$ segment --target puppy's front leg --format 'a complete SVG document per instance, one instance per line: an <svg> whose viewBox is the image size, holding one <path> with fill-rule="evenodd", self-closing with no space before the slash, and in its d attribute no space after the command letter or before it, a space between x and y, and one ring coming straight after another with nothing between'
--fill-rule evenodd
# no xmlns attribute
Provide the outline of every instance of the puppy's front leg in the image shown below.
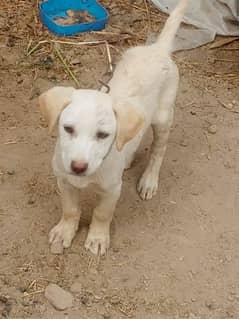
<svg viewBox="0 0 239 319"><path fill-rule="evenodd" d="M94 254L98 254L102 255L106 253L106 251L109 247L110 243L110 226L113 216L114 211L118 200L120 196L121 188L121 184L115 187L110 190L103 193L100 203L94 210L90 227L87 238L85 244L85 248L89 250Z"/></svg>
<svg viewBox="0 0 239 319"><path fill-rule="evenodd" d="M79 190L66 182L58 178L58 185L61 192L62 209L63 213L60 221L50 232L49 236L49 240L51 247L52 252L56 252L60 253L65 248L70 247L72 241L78 228L79 221L80 217L79 198Z"/></svg>

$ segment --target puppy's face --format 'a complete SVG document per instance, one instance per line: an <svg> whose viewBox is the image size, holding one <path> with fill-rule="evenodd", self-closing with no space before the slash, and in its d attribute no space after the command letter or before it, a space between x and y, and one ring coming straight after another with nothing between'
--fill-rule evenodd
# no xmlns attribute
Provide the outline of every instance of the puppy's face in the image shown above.
<svg viewBox="0 0 239 319"><path fill-rule="evenodd" d="M116 121L112 106L112 102L109 95L97 91L79 90L75 90L72 95L72 100L68 106L61 113L59 121L59 141L63 165L66 172L68 173L80 175L91 175L97 170L110 150L115 138L116 132Z"/></svg>
<svg viewBox="0 0 239 319"><path fill-rule="evenodd" d="M64 170L69 174L73 174L83 176L88 176L94 173L99 167L110 151L115 140L117 150L120 152L126 143L135 137L144 124L144 117L133 104L128 101L113 101L109 94L94 90L79 90L69 87L55 87L39 96L40 108L49 125L49 131L52 132L57 122L59 127L59 144Z"/></svg>

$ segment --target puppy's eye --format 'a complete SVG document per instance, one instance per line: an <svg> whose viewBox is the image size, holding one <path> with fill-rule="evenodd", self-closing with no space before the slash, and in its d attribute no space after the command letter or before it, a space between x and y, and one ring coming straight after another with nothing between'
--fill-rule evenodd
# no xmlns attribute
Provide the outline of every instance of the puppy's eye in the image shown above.
<svg viewBox="0 0 239 319"><path fill-rule="evenodd" d="M74 128L71 126L66 126L68 125L64 126L64 130L69 134L73 134L74 132Z"/></svg>
<svg viewBox="0 0 239 319"><path fill-rule="evenodd" d="M108 137L109 135L110 134L102 131L99 131L96 133L96 137L99 139L104 139Z"/></svg>

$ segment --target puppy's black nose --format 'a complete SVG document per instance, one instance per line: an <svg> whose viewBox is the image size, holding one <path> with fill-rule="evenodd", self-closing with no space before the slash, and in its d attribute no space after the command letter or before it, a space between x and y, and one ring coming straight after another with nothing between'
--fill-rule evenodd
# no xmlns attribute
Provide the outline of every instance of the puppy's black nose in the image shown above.
<svg viewBox="0 0 239 319"><path fill-rule="evenodd" d="M80 174L84 173L87 169L88 167L88 163L80 161L72 161L71 163L71 167L72 171L76 174Z"/></svg>

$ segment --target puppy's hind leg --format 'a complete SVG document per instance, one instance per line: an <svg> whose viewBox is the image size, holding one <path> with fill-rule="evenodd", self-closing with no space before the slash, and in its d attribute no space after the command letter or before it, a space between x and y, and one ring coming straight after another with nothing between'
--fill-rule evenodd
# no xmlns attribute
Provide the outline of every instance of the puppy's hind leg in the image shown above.
<svg viewBox="0 0 239 319"><path fill-rule="evenodd" d="M140 196L144 200L149 200L157 193L160 168L165 154L168 138L173 119L173 110L175 95L168 96L167 98L165 94L165 97L159 102L163 104L156 113L154 117L154 121L152 125L153 133L153 142L151 148L151 152L149 161L147 166L142 176L139 181L137 186L137 190Z"/></svg>

